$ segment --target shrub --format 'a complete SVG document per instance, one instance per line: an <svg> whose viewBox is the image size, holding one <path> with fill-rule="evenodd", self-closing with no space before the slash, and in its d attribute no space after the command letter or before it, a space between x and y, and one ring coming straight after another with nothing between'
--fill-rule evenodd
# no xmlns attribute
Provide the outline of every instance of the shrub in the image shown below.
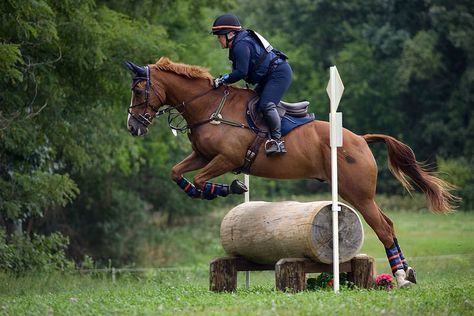
<svg viewBox="0 0 474 316"><path fill-rule="evenodd" d="M74 269L74 263L66 258L65 251L69 243L68 238L58 233L54 233L48 236L34 234L30 237L27 233L12 235L7 243L6 232L0 228L0 271L11 272L18 275L30 271L65 271Z"/></svg>
<svg viewBox="0 0 474 316"><path fill-rule="evenodd" d="M439 172L441 177L445 180L455 185L457 189L454 193L458 195L462 198L462 202L459 208L466 210L472 210L474 206L474 175L471 171L472 161L466 158L457 158L455 159L439 159Z"/></svg>
<svg viewBox="0 0 474 316"><path fill-rule="evenodd" d="M332 289L334 280L333 279L333 274L331 273L324 272L320 274L319 274L317 278L308 278L307 281L307 289L309 290ZM339 282L341 286L345 286L348 285L348 274L343 272L339 274Z"/></svg>

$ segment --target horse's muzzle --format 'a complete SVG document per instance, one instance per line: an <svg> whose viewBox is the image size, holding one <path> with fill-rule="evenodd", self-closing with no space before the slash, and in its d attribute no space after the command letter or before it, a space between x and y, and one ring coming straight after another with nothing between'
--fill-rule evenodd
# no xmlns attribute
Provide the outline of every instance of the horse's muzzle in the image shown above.
<svg viewBox="0 0 474 316"><path fill-rule="evenodd" d="M145 125L140 122L135 118L131 116L130 116L127 123L127 127L132 136L141 136L145 135L148 131L148 129Z"/></svg>

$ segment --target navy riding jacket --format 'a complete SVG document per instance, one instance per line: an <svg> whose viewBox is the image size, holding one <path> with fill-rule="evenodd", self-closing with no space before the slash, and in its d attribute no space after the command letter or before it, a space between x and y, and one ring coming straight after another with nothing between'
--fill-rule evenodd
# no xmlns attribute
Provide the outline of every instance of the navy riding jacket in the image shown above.
<svg viewBox="0 0 474 316"><path fill-rule="evenodd" d="M242 79L251 84L258 84L268 73L270 63L277 64L284 62L283 60L276 58L277 56L274 51L267 52L261 43L247 30L244 30L236 33L229 51L229 58L232 62L232 68L233 70L225 80L225 83L230 84L234 83ZM266 54L266 56L261 60L262 54Z"/></svg>

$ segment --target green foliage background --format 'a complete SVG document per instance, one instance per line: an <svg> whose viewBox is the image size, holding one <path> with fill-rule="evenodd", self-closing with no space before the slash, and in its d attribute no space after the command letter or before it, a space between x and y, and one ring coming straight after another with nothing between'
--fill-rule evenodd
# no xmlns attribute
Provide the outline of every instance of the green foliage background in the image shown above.
<svg viewBox="0 0 474 316"><path fill-rule="evenodd" d="M241 198L234 197L214 202L189 200L169 178L170 168L191 151L185 136L172 137L164 121L154 125L150 135L144 138L133 138L127 132L125 122L130 95L130 76L122 65L126 59L141 64L154 63L160 56L167 56L176 61L209 67L214 76L229 71L226 53L208 33L214 17L225 12L232 12L240 16L243 24L262 33L277 47L289 55L294 72L294 82L285 99L291 101L307 98L318 118L326 121L328 109L326 91L329 65L336 64L346 87L341 106L344 116L344 125L357 133L385 133L396 137L410 145L420 161L425 161L445 178L458 186L466 210L474 205L474 177L471 169L474 153L474 123L472 119L474 76L474 8L468 0L411 1L359 0L332 1L326 0L219 1L197 0L157 1L45 0L8 0L0 2L0 223L8 229L15 222L20 222L27 233L49 234L58 231L70 238L69 255L79 260L87 253L99 260L131 263L137 258L137 245L161 227L180 224L185 215L199 214L223 203L236 204ZM253 183L253 195L258 198L272 198L327 191L329 187L306 181L275 181L256 179ZM373 146L379 165L379 192L390 194L401 193L401 187L389 173L386 167L384 146ZM226 176L217 181L228 182L233 178Z"/></svg>

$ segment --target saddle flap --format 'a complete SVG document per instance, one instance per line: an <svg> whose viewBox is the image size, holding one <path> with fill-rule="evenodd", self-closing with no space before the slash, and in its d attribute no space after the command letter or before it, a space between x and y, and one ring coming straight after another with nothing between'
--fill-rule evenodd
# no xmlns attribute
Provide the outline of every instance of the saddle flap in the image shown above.
<svg viewBox="0 0 474 316"><path fill-rule="evenodd" d="M265 132L269 130L268 129L264 120L262 113L259 111L258 106L259 97L257 96L251 99L248 103L247 108L247 113L257 128Z"/></svg>
<svg viewBox="0 0 474 316"><path fill-rule="evenodd" d="M282 119L286 115L299 118L304 117L308 115L308 110L309 102L305 101L294 103L290 103L282 101L276 106L279 115ZM262 114L258 108L259 97L257 95L248 102L247 109L247 113L257 128L263 131L268 131L265 121Z"/></svg>
<svg viewBox="0 0 474 316"><path fill-rule="evenodd" d="M305 101L294 104L283 102L287 107L282 107L281 103L277 106L277 110L282 120L281 128L282 136L287 135L292 129L315 120L314 114L307 112L308 108L309 102ZM257 133L268 133L268 128L262 114L258 108L259 97L256 96L248 101L246 115L249 126Z"/></svg>

